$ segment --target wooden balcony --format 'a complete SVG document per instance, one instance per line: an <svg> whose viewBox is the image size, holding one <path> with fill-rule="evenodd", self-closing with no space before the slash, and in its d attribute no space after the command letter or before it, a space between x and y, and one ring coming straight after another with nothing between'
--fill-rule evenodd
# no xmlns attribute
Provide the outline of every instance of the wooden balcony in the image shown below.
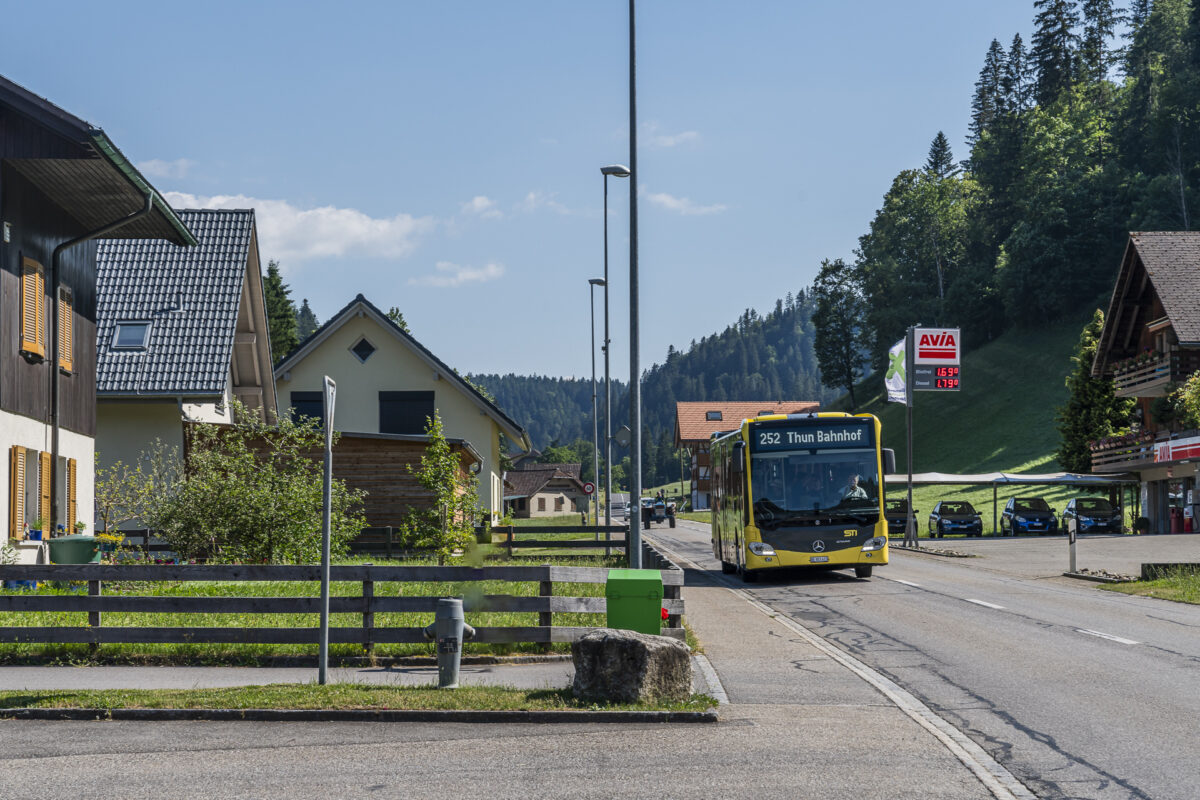
<svg viewBox="0 0 1200 800"><path fill-rule="evenodd" d="M1118 397L1154 397L1166 395L1167 387L1172 383L1181 382L1194 372L1200 370L1200 351L1190 350L1175 350L1155 360L1146 362L1123 370L1118 367L1114 375L1114 394Z"/></svg>
<svg viewBox="0 0 1200 800"><path fill-rule="evenodd" d="M1103 473L1126 472L1146 468L1154 463L1156 437L1151 432L1099 441L1091 447L1092 473Z"/></svg>

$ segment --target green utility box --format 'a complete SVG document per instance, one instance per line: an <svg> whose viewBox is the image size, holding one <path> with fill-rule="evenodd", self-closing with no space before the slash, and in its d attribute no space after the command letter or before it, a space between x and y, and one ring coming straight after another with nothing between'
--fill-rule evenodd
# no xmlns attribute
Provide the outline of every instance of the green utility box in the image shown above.
<svg viewBox="0 0 1200 800"><path fill-rule="evenodd" d="M661 573L657 570L613 569L608 572L606 587L607 627L622 629L648 634L658 635L661 631L661 612L664 593Z"/></svg>
<svg viewBox="0 0 1200 800"><path fill-rule="evenodd" d="M50 539L48 543L49 549L50 561L55 564L85 564L100 560L95 537L83 535L74 534Z"/></svg>

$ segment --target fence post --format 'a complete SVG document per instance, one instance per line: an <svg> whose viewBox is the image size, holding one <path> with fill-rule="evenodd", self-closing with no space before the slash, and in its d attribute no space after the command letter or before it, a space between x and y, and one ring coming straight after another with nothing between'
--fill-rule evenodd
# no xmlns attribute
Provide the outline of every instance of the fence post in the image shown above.
<svg viewBox="0 0 1200 800"><path fill-rule="evenodd" d="M102 582L98 580L93 581L88 581L88 593L89 597L100 597L102 594ZM89 611L88 618L89 627L100 627L102 623L100 610ZM95 653L99 647L99 641L91 643L90 648L91 652Z"/></svg>
<svg viewBox="0 0 1200 800"><path fill-rule="evenodd" d="M393 546L393 527L389 525L386 528L386 557L388 560L392 560Z"/></svg>
<svg viewBox="0 0 1200 800"><path fill-rule="evenodd" d="M539 612L539 626L546 628L548 633L548 639L552 640L553 616L551 611ZM549 580L544 580L539 583L539 596L544 597L553 597L553 583ZM545 652L549 652L551 648L551 641L548 641L542 644L541 649ZM545 564L547 579L549 576L550 564Z"/></svg>
<svg viewBox="0 0 1200 800"><path fill-rule="evenodd" d="M513 557L514 543L514 533L515 525L508 525L508 532L507 544L508 554L508 558L510 561Z"/></svg>
<svg viewBox="0 0 1200 800"><path fill-rule="evenodd" d="M370 578L371 572L368 568L368 577L363 580L363 599L364 603L362 616L364 633L364 649L368 656L373 655L374 644L372 640L374 624L373 602L374 594L374 581ZM364 565L369 568L373 566L373 562ZM390 526L389 528L389 540L390 538Z"/></svg>
<svg viewBox="0 0 1200 800"><path fill-rule="evenodd" d="M681 587L676 585L664 585L664 599L673 600L678 600L681 596ZM669 613L667 624L669 628L674 628L681 627L681 615L673 613Z"/></svg>

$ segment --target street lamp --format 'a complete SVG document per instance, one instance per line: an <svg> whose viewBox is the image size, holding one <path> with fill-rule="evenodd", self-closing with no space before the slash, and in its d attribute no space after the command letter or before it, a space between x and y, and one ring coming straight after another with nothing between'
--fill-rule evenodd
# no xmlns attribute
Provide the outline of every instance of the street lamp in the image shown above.
<svg viewBox="0 0 1200 800"><path fill-rule="evenodd" d="M627 167L618 164L601 167L604 187L604 279L606 283L604 295L604 337L603 341L605 393L605 441L606 445L605 456L605 519L606 529L611 523L612 488L611 467L612 459L611 390L609 362L610 351L608 289L608 249L607 200L608 196L607 183L608 177L628 178L632 173Z"/></svg>
<svg viewBox="0 0 1200 800"><path fill-rule="evenodd" d="M592 373L593 425L593 448L594 460L593 493L597 501L594 519L594 528L598 526L599 515L598 494L595 487L599 487L598 417L595 360L595 328L594 289L598 286L607 288L607 281L602 278L593 278L588 281L589 285L591 321L591 351ZM598 539L598 530L594 538Z"/></svg>

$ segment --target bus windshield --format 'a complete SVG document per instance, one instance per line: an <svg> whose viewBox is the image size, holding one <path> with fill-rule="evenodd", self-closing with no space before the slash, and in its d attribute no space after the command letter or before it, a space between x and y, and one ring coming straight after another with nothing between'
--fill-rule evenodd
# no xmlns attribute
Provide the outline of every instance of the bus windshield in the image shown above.
<svg viewBox="0 0 1200 800"><path fill-rule="evenodd" d="M879 508L879 479L874 449L839 449L796 452L781 451L753 453L751 459L753 506L756 525L763 529L775 528L782 524L810 522L819 518L829 520L846 517L865 523L877 520Z"/></svg>

